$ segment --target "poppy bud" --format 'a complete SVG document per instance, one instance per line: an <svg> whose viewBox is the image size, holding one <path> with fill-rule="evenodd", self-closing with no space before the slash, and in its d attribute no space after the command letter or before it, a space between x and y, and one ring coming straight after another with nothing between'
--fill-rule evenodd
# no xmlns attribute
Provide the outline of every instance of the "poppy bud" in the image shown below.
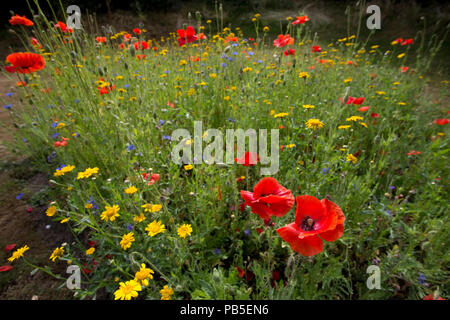
<svg viewBox="0 0 450 320"><path fill-rule="evenodd" d="M129 50L132 57L133 56L134 57L136 52L135 48L133 47L135 46L130 46Z"/></svg>

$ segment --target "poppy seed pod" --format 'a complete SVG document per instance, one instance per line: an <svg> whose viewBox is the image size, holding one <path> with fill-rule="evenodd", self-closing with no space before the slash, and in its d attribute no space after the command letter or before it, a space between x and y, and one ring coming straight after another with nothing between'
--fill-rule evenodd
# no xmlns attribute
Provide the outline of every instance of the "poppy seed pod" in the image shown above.
<svg viewBox="0 0 450 320"><path fill-rule="evenodd" d="M130 46L129 51L132 57L133 56L134 57L136 53L136 48L135 50L134 46Z"/></svg>

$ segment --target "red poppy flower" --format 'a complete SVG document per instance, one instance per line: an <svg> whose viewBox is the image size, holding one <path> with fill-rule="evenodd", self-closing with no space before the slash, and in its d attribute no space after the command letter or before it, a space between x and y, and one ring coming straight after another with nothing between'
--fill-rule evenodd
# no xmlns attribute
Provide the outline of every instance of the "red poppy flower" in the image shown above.
<svg viewBox="0 0 450 320"><path fill-rule="evenodd" d="M256 184L252 192L241 190L241 195L247 205L251 207L253 213L258 214L263 219L269 219L273 216L280 217L286 214L294 205L294 198L290 190L287 189L280 185L277 180L271 177L265 177Z"/></svg>
<svg viewBox="0 0 450 320"><path fill-rule="evenodd" d="M450 120L446 118L447 119L440 118L442 119L437 119L433 121L434 124L443 125L448 124L450 121Z"/></svg>
<svg viewBox="0 0 450 320"><path fill-rule="evenodd" d="M323 240L331 242L335 241L341 237L344 232L344 225L345 217L340 208L335 204L327 199L319 200L312 196L305 195L296 197L297 203L296 216L294 222L276 230L282 239L288 242L293 250L305 256L311 256L319 253L323 251Z"/></svg>
<svg viewBox="0 0 450 320"><path fill-rule="evenodd" d="M160 174L153 174L149 177L150 174L148 173L143 173L144 180L149 180L148 185L152 185L158 181L159 181L160 177Z"/></svg>
<svg viewBox="0 0 450 320"><path fill-rule="evenodd" d="M294 42L294 38L290 37L290 35L289 34L285 35L280 34L277 39L274 40L273 45L276 47L280 48L288 45L292 45Z"/></svg>
<svg viewBox="0 0 450 320"><path fill-rule="evenodd" d="M238 266L235 267L238 273L238 275L241 279L245 274L245 270L244 270Z"/></svg>
<svg viewBox="0 0 450 320"><path fill-rule="evenodd" d="M402 43L403 42L403 38L397 38L397 39L393 41L396 43Z"/></svg>
<svg viewBox="0 0 450 320"><path fill-rule="evenodd" d="M234 159L235 162L244 166L253 166L258 163L259 159L257 154L256 153L252 153L248 151L241 155L241 157L237 158Z"/></svg>
<svg viewBox="0 0 450 320"><path fill-rule="evenodd" d="M413 44L413 39L411 38L409 39L403 39L405 40L401 41L401 45L403 46L406 45Z"/></svg>
<svg viewBox="0 0 450 320"><path fill-rule="evenodd" d="M307 17L306 15L304 16L296 17L296 20L292 22L292 25L302 24L308 21L309 21L308 15Z"/></svg>
<svg viewBox="0 0 450 320"><path fill-rule="evenodd" d="M186 30L182 29L178 29L177 32L178 36L179 36L178 40L179 46L183 46L186 43L190 43L195 41L198 40L198 36L195 34L195 30L193 27L189 26L187 26Z"/></svg>
<svg viewBox="0 0 450 320"><path fill-rule="evenodd" d="M316 45L317 46L312 46L312 51L315 52L321 52L322 50L322 48L320 46Z"/></svg>
<svg viewBox="0 0 450 320"><path fill-rule="evenodd" d="M13 269L13 267L8 265L3 265L5 266L0 266L0 272L4 272L9 271Z"/></svg>
<svg viewBox="0 0 450 320"><path fill-rule="evenodd" d="M6 246L5 246L4 250L6 251L10 251L14 249L16 246L16 244L10 244Z"/></svg>
<svg viewBox="0 0 450 320"><path fill-rule="evenodd" d="M135 57L139 60L144 60L146 57L146 55L138 55Z"/></svg>
<svg viewBox="0 0 450 320"><path fill-rule="evenodd" d="M227 36L224 41L225 43L232 42L238 42L238 37L232 36Z"/></svg>
<svg viewBox="0 0 450 320"><path fill-rule="evenodd" d="M404 73L408 71L409 67L405 66L406 67L401 67L401 72Z"/></svg>
<svg viewBox="0 0 450 320"><path fill-rule="evenodd" d="M99 91L100 95L107 94L113 90L114 90L115 86L116 85L112 85L112 86L99 87L96 89Z"/></svg>
<svg viewBox="0 0 450 320"><path fill-rule="evenodd" d="M27 52L23 53L19 52L20 53L15 53L8 55L6 59L13 66L5 66L5 70L11 73L30 73L38 71L45 67L45 60L41 55L34 53Z"/></svg>
<svg viewBox="0 0 450 320"><path fill-rule="evenodd" d="M32 26L35 24L30 20L28 19L24 16L20 16L16 14L14 17L13 15L9 21L9 23L12 25L19 25Z"/></svg>
<svg viewBox="0 0 450 320"><path fill-rule="evenodd" d="M132 35L128 33L124 35L124 41L126 42L130 41L130 40L132 37Z"/></svg>
<svg viewBox="0 0 450 320"><path fill-rule="evenodd" d="M106 37L96 37L97 44L98 43L105 43L107 41Z"/></svg>
<svg viewBox="0 0 450 320"><path fill-rule="evenodd" d="M54 142L54 147L63 147L67 146L67 140L70 140L67 138L62 137L62 139L63 140Z"/></svg>
<svg viewBox="0 0 450 320"><path fill-rule="evenodd" d="M286 56L291 55L295 55L295 49L289 49L285 51L284 50L284 55Z"/></svg>
<svg viewBox="0 0 450 320"><path fill-rule="evenodd" d="M409 156L414 155L419 155L422 153L419 151L412 150L406 154Z"/></svg>
<svg viewBox="0 0 450 320"><path fill-rule="evenodd" d="M365 107L361 107L357 109L358 111L363 112L367 112L365 111L369 110L370 106L363 106Z"/></svg>
<svg viewBox="0 0 450 320"><path fill-rule="evenodd" d="M365 98L363 97L359 97L357 98L349 96L347 102L345 102L345 104L349 104L360 105L364 102ZM341 101L343 102L343 98Z"/></svg>
<svg viewBox="0 0 450 320"><path fill-rule="evenodd" d="M145 49L149 49L149 44L145 41L140 41L142 42L138 42L134 43L134 47L136 50L139 49L143 50Z"/></svg>
<svg viewBox="0 0 450 320"><path fill-rule="evenodd" d="M134 28L132 31L136 34L138 35L141 34L141 29L137 28Z"/></svg>
<svg viewBox="0 0 450 320"><path fill-rule="evenodd" d="M62 22L59 21L58 23L53 26L57 29L60 29L62 32L67 33L67 32L72 33L73 31L73 29L71 28L67 28L66 24Z"/></svg>
<svg viewBox="0 0 450 320"><path fill-rule="evenodd" d="M441 297L437 297L439 298L435 299L433 294L430 294L426 296L422 299L425 300L448 300Z"/></svg>
<svg viewBox="0 0 450 320"><path fill-rule="evenodd" d="M374 118L379 118L379 114L377 113L371 113L371 117Z"/></svg>

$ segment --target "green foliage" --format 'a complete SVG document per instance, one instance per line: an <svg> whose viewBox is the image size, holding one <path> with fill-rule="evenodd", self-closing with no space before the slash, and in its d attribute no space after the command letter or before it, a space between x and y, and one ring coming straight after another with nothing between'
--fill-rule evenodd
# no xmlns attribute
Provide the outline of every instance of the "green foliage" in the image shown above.
<svg viewBox="0 0 450 320"><path fill-rule="evenodd" d="M54 175L56 166L75 165L73 170L51 177L53 187L34 197L36 202L53 201L58 211L52 220L68 219L68 228L80 237L76 245L66 244L64 258L82 267L84 283L78 298L95 297L102 289L111 299L120 282L132 280L143 262L156 273L139 297L159 300L161 288L168 283L177 299L380 299L400 297L419 300L435 288L448 297L449 227L447 210L448 188L444 181L448 174L448 128L432 123L445 115L426 91L427 83L420 68L401 73L402 59L397 56L410 48L395 44L388 53L375 48L366 48L353 37L337 40L317 54L310 49L319 42L310 36L307 25L289 26L287 32L294 36L295 56L283 56L283 49L273 47L256 19L257 46L237 30L235 47L225 40L233 30L214 30L208 22L203 30L208 39L179 48L175 36L149 41L150 50L126 50L123 34L98 34L107 37L107 43L96 43L95 37L80 30L64 34L54 28L44 16L40 16L34 30L43 49L29 47L45 56L46 69L26 77L16 74L28 84L20 90L25 110L17 114L12 108L11 115L19 127L16 148L49 174ZM166 139L175 129L184 128L193 134L193 121L203 122L203 129L280 129L280 170L273 176L295 195L309 194L321 199L327 196L342 208L346 218L344 235L336 242L326 243L324 252L312 257L302 257L278 236L275 229L293 221L295 208L269 226L248 208L241 208L240 190L251 190L261 178L261 163L255 166L194 164L192 169L171 162L171 151L178 142ZM366 285L367 267L376 263L381 269L382 290L369 290ZM344 104L349 96L364 97L370 111L357 111L362 105ZM121 208L115 221L102 218L103 212L114 204ZM153 221L162 221L166 231L150 235L146 227ZM132 231L136 240L125 250L120 244L122 236ZM142 173L160 173L160 180L149 186ZM193 231L184 238L179 236L178 229L182 224L191 224ZM309 128L306 124L309 119L320 119L323 128ZM162 205L160 209L144 213L144 204ZM84 178L79 174L94 166L99 171ZM144 33L131 40L131 46L138 41L149 40ZM61 137L69 138L65 147L54 147ZM130 195L124 191L134 185L138 190ZM91 256L84 253L91 246L97 248ZM419 272L426 276L426 286L419 278ZM442 83L442 92L448 90L448 83ZM135 220L142 212L147 220ZM415 149L421 154L407 154Z"/></svg>

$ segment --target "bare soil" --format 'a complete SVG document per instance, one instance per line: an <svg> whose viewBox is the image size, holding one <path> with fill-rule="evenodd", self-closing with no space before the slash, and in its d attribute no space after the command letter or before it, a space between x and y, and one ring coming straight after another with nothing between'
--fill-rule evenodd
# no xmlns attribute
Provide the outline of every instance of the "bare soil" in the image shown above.
<svg viewBox="0 0 450 320"><path fill-rule="evenodd" d="M8 111L2 108L0 112L0 161L2 162L0 176L0 266L5 265L14 266L11 271L0 273L0 300L8 300L15 299L26 300L36 298L43 300L60 299L69 299L73 296L72 292L64 287L60 290L56 289L63 283L40 271L31 275L32 267L27 265L21 260L10 263L6 260L11 256L12 251L6 252L3 248L10 244L16 244L18 248L27 244L30 248L25 254L31 263L41 267L51 264L53 272L66 277L65 271L66 267L63 261L53 263L48 260L53 250L64 242L72 241L71 235L64 225L51 221L45 214L46 206L31 207L32 212L26 212L30 207L27 203L34 194L48 187L48 179L44 174L33 171L27 160L10 152L6 146L6 142L12 142L14 128ZM14 92L14 82L0 75L0 93ZM18 100L13 98L13 107L17 111L20 107ZM17 200L16 196L21 193L25 193L21 200Z"/></svg>

